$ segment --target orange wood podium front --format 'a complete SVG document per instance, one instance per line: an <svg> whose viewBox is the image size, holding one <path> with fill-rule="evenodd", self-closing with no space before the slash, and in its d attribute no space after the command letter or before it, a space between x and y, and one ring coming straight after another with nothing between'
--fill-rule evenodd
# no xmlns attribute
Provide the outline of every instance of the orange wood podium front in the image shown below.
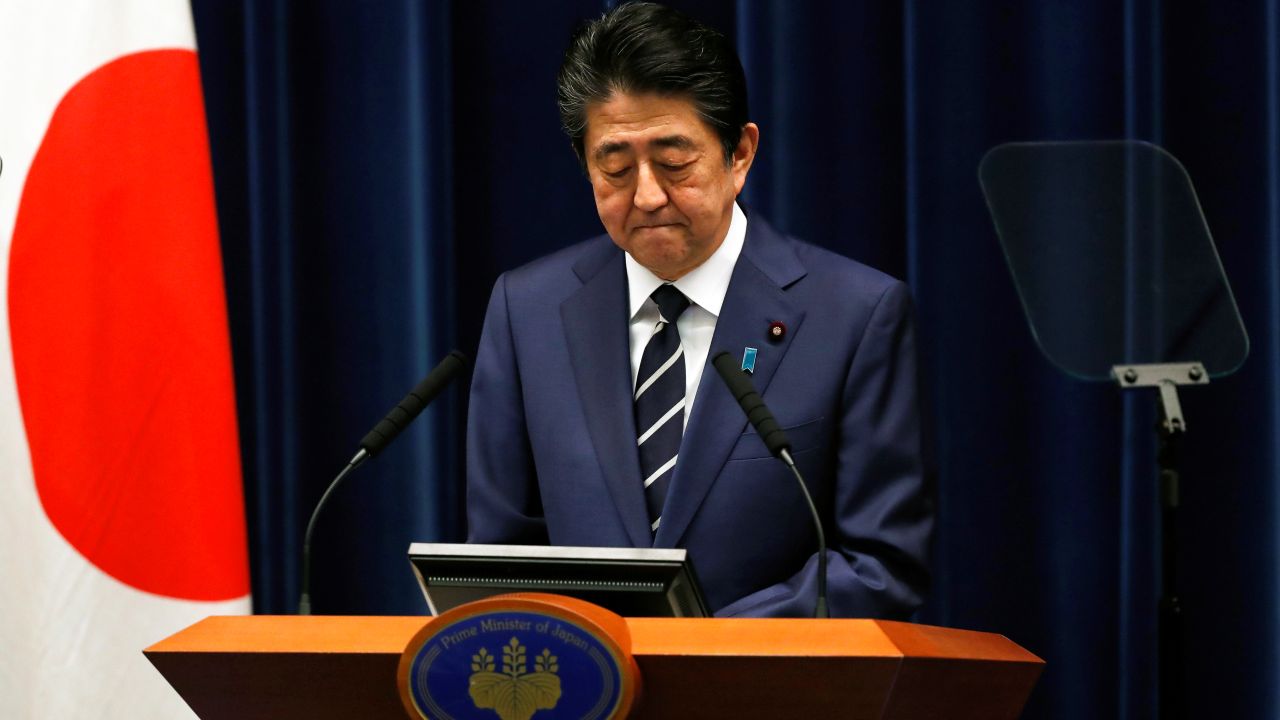
<svg viewBox="0 0 1280 720"><path fill-rule="evenodd" d="M633 654L641 670L643 687L638 718L800 718L997 720L1018 717L1042 669L1043 661L1000 635L877 620L690 619L629 618ZM208 618L148 648L144 653L202 719L406 718L396 687L396 671L402 649L429 617L247 616Z"/></svg>

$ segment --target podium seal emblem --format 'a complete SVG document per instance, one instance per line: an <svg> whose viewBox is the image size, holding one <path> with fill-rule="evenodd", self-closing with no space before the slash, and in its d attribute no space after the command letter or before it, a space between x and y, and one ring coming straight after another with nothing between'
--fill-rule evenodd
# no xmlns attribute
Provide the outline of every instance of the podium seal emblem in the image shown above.
<svg viewBox="0 0 1280 720"><path fill-rule="evenodd" d="M493 597L454 608L429 621L410 641L400 659L398 678L402 701L411 718L434 720L599 720L627 717L639 691L639 671L630 654L630 639L624 619L588 602L560 596L526 593Z"/></svg>

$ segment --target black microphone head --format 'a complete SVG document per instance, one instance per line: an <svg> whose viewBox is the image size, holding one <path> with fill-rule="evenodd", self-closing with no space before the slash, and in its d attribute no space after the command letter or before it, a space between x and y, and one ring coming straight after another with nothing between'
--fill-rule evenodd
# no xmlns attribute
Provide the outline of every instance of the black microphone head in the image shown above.
<svg viewBox="0 0 1280 720"><path fill-rule="evenodd" d="M376 455L415 419L422 411L467 365L467 356L457 350L453 350L387 414L387 416L365 435L359 445L371 456Z"/></svg>
<svg viewBox="0 0 1280 720"><path fill-rule="evenodd" d="M761 438L769 452L779 458L783 450L789 450L791 446L784 432L780 427L756 390L749 376L738 368L732 355L725 350L712 357L713 365Z"/></svg>
<svg viewBox="0 0 1280 720"><path fill-rule="evenodd" d="M727 351L722 351L712 356L712 363L720 375L727 381L729 381L729 374L736 370L734 366L733 356Z"/></svg>

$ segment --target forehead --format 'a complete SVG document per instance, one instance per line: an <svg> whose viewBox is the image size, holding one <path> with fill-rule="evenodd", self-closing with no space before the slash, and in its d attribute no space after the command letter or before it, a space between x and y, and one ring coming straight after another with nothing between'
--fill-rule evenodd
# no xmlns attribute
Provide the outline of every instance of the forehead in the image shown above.
<svg viewBox="0 0 1280 720"><path fill-rule="evenodd" d="M583 146L588 157L625 150L641 151L650 147L689 147L700 148L718 142L714 133L697 112L691 101L682 97L651 94L614 93L607 101L589 104L586 114L587 123Z"/></svg>

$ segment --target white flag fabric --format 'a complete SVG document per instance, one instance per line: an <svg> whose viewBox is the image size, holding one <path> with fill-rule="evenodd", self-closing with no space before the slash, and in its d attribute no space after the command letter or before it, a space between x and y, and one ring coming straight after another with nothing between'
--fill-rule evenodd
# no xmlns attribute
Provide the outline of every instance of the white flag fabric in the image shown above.
<svg viewBox="0 0 1280 720"><path fill-rule="evenodd" d="M142 654L141 649L206 616L249 612L248 561L228 329L206 128L190 7L182 0L6 0L0 6L0 303L0 592L0 718L177 718L194 716Z"/></svg>

